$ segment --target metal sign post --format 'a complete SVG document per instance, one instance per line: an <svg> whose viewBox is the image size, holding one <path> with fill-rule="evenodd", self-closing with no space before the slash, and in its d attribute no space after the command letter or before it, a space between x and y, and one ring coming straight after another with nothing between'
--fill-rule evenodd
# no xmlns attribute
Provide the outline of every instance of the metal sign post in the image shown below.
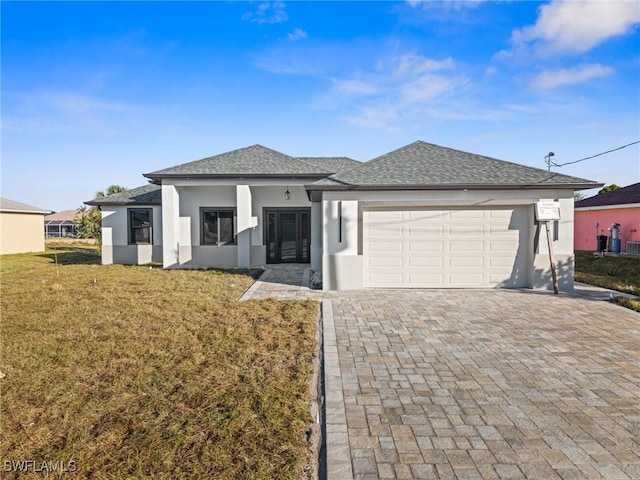
<svg viewBox="0 0 640 480"><path fill-rule="evenodd" d="M549 221L556 221L560 220L560 206L558 201L540 201L536 203L536 217L538 221L544 222L546 231L547 242L552 276L554 294L558 294L559 290L555 263L553 259L553 248L549 225Z"/></svg>

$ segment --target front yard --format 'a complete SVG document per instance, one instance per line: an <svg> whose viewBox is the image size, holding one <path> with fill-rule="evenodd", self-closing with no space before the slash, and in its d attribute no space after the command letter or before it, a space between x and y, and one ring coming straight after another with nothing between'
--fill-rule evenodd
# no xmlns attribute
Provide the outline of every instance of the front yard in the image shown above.
<svg viewBox="0 0 640 480"><path fill-rule="evenodd" d="M593 252L581 251L575 251L575 280L581 282L636 295L640 295L640 257L626 256L596 256ZM621 304L636 311L640 311L640 300L619 297L615 300Z"/></svg>
<svg viewBox="0 0 640 480"><path fill-rule="evenodd" d="M5 475L17 477L19 462L59 462L57 468L71 465L77 470L73 477L112 478L303 478L308 474L309 448L305 433L313 420L309 412L309 384L313 371L318 305L314 302L280 302L272 300L237 303L237 299L254 280L255 272L187 271L165 271L159 268L96 265L97 257L90 250L59 251L57 265L53 253L2 256L2 357L0 361L1 417L0 452ZM13 473L7 471L7 462L14 462ZM31 468L33 478L43 478Z"/></svg>

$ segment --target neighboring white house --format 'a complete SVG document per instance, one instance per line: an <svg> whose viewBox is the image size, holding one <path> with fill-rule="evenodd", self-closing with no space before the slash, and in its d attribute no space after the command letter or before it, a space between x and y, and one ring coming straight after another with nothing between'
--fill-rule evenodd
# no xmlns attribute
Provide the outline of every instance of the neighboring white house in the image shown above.
<svg viewBox="0 0 640 480"><path fill-rule="evenodd" d="M256 145L146 174L152 184L88 202L103 209L103 263L141 264L162 261L164 268L213 267L253 267L276 263L310 263L313 271L322 272L324 289L332 290L371 288L550 288L550 267L546 238L533 213L537 201L559 201L562 219L554 224L553 249L561 290L573 289L573 191L594 188L600 183L438 146L419 141L364 163L343 157L293 157Z"/></svg>
<svg viewBox="0 0 640 480"><path fill-rule="evenodd" d="M0 198L0 254L26 253L29 252L40 252L45 250L44 220L44 216L51 212L30 205L4 198Z"/></svg>

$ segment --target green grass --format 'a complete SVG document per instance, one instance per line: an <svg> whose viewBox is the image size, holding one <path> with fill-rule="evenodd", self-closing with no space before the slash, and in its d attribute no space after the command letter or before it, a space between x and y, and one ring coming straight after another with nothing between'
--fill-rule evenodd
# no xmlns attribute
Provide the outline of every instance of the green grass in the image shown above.
<svg viewBox="0 0 640 480"><path fill-rule="evenodd" d="M76 248L54 251L41 254L1 256L2 337L0 418L2 430L0 441L1 461L74 461L78 469L73 478L305 478L310 451L305 432L312 422L309 410L309 382L312 374L318 307L317 302L236 301L243 291L254 281L255 272L195 271L166 271L158 268L96 265L97 257L94 250Z"/></svg>
<svg viewBox="0 0 640 480"><path fill-rule="evenodd" d="M575 280L581 282L618 291L638 295L640 291L640 257L624 256L596 256L592 252L576 251ZM640 300L618 298L615 302L640 312Z"/></svg>
<svg viewBox="0 0 640 480"><path fill-rule="evenodd" d="M582 282L627 293L638 294L640 291L640 257L624 256L606 256L602 257L594 255L592 252L580 251L575 251L576 260L575 273L576 281Z"/></svg>

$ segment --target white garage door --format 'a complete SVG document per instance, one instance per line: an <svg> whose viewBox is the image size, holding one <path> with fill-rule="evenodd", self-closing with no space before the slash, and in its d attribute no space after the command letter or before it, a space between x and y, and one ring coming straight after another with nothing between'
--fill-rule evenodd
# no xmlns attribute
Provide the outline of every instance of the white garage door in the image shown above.
<svg viewBox="0 0 640 480"><path fill-rule="evenodd" d="M529 284L529 226L532 220L529 206L512 208L472 209L374 209L364 211L363 233L364 285L368 287L459 288L524 287Z"/></svg>

